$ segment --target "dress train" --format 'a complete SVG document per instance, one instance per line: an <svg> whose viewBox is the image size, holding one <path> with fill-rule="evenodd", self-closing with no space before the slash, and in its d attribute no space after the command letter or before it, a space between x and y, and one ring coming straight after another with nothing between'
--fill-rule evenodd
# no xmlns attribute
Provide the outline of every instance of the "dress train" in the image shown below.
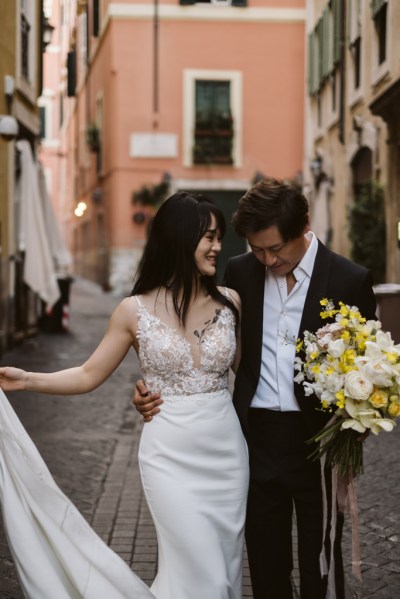
<svg viewBox="0 0 400 599"><path fill-rule="evenodd" d="M103 542L72 503L58 487L34 444L25 430L4 394L0 388L0 497L6 534L23 592L28 599L151 599L155 597L144 582L133 573L125 562Z"/></svg>

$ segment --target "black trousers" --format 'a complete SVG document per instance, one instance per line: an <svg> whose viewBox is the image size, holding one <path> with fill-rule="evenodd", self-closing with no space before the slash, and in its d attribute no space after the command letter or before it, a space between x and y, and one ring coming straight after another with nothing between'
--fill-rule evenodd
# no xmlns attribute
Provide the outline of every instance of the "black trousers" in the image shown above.
<svg viewBox="0 0 400 599"><path fill-rule="evenodd" d="M251 434L250 457L250 481L246 525L246 539L254 599L292 599L291 572L293 568L292 547L292 527L293 507L296 513L301 599L323 599L326 594L326 580L321 576L319 561L323 540L323 511L320 463L307 458L311 451L306 442L310 435L299 412L283 412L249 408L249 422ZM344 599L343 567L340 546L342 522L339 517L335 548L337 599Z"/></svg>

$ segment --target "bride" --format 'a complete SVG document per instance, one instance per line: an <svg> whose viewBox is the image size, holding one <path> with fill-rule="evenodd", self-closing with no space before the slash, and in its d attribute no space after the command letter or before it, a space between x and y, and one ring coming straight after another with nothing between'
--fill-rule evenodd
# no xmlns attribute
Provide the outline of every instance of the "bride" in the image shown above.
<svg viewBox="0 0 400 599"><path fill-rule="evenodd" d="M209 199L180 191L166 200L155 217L131 296L123 300L112 315L104 337L95 351L83 365L53 373L34 373L11 367L0 368L0 386L4 391L25 390L61 395L85 393L99 386L117 367L132 346L136 349L146 386L153 393L162 393L164 403L158 417L144 426L139 447L139 461L143 487L156 528L158 543L158 573L150 590L100 539L57 486L1 390L0 395L0 497L7 536L24 594L31 599L240 599L244 525L248 480L247 449L228 389L228 367L235 368L239 360L238 334L240 302L237 292L215 285L216 262L225 225L221 212Z"/></svg>

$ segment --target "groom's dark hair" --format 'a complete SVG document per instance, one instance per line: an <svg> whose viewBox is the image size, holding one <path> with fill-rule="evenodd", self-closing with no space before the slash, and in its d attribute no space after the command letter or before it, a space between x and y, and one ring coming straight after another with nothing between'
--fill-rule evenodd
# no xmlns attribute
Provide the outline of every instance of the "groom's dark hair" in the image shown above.
<svg viewBox="0 0 400 599"><path fill-rule="evenodd" d="M276 226L285 242L300 237L309 222L308 203L303 194L296 188L272 177L267 177L252 186L240 200L238 207L233 215L232 222L234 229L239 236L244 237L248 234L257 232L272 226Z"/></svg>

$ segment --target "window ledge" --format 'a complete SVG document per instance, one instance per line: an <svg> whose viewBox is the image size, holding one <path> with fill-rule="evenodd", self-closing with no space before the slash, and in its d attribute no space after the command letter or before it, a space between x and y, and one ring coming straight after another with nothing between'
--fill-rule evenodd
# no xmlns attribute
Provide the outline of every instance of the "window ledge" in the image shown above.
<svg viewBox="0 0 400 599"><path fill-rule="evenodd" d="M327 130L331 130L333 128L338 124L339 120L339 115L337 111L331 113L328 118L327 129Z"/></svg>
<svg viewBox="0 0 400 599"><path fill-rule="evenodd" d="M349 104L350 108L353 108L358 104L364 99L364 96L362 91L361 88L360 88L350 93Z"/></svg>
<svg viewBox="0 0 400 599"><path fill-rule="evenodd" d="M384 62L380 65L374 68L372 74L372 86L376 86L384 80L389 74L389 67L387 59L385 62Z"/></svg>

